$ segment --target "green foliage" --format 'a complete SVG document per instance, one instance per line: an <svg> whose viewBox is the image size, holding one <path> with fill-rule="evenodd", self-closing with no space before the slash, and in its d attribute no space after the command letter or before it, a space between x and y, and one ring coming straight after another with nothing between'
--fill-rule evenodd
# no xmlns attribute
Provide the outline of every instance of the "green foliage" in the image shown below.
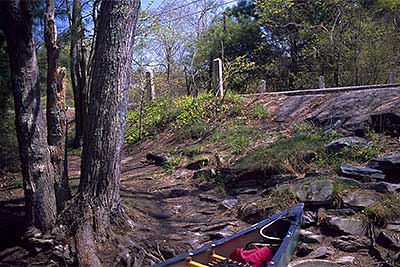
<svg viewBox="0 0 400 267"><path fill-rule="evenodd" d="M400 194L399 192L396 192L392 193L382 194L381 196L383 200L381 203L372 206L367 208L367 214L369 218L378 223L384 224L383 223L399 219L400 217Z"/></svg>
<svg viewBox="0 0 400 267"><path fill-rule="evenodd" d="M182 142L183 141L193 139L191 140L196 140L198 139L207 137L211 133L212 129L211 130L210 125L208 125L203 121L199 121L191 124L185 127L181 127L176 131L175 138L178 142Z"/></svg>
<svg viewBox="0 0 400 267"><path fill-rule="evenodd" d="M234 122L224 126L227 128L222 128L213 136L214 142L221 144L231 151L235 155L239 155L245 152L245 151L253 141L257 140L261 136L261 132L256 128L252 127L248 127L244 125L239 120L235 120Z"/></svg>
<svg viewBox="0 0 400 267"><path fill-rule="evenodd" d="M262 119L266 119L268 117L269 113L268 109L261 103L258 103L253 109L254 117L260 120Z"/></svg>
<svg viewBox="0 0 400 267"><path fill-rule="evenodd" d="M179 155L177 156L172 156L163 166L163 167L169 175L170 174L174 173L177 168L179 167L183 160L183 157Z"/></svg>
<svg viewBox="0 0 400 267"><path fill-rule="evenodd" d="M345 149L338 153L327 153L325 149L325 145L335 139L342 137L333 131L324 134L319 130L307 124L303 124L297 126L293 136L280 136L272 145L257 148L247 155L238 161L235 167L238 171L259 170L269 173L289 173L300 177L305 173L312 168L320 168L335 171L341 163L362 163L367 161L378 154L379 152L374 145L366 146L356 146ZM315 153L316 157L311 160L306 158L306 154Z"/></svg>
<svg viewBox="0 0 400 267"><path fill-rule="evenodd" d="M298 202L295 194L293 194L292 190L290 190L289 186L285 185L281 186L279 186L272 189L269 194L264 197L263 201L265 202L265 206L268 207L273 207L273 212L276 212L281 211L290 207L294 205Z"/></svg>
<svg viewBox="0 0 400 267"><path fill-rule="evenodd" d="M139 141L141 137L151 136L157 134L160 130L168 125L178 130L187 127L192 128L190 129L182 130L181 137L195 135L193 136L206 134L206 130L202 129L202 120L211 115L213 110L212 106L214 105L212 93L202 93L196 99L192 96L182 96L174 99L166 98L158 99L147 104L143 107L142 124L142 128L140 131L140 111L137 110L128 112L127 119L127 127L125 135L125 142L131 144Z"/></svg>

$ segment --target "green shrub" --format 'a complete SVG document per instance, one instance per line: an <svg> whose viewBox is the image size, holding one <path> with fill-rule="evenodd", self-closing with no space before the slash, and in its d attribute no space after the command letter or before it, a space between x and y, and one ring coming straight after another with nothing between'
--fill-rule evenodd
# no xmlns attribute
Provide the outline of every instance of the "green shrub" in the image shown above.
<svg viewBox="0 0 400 267"><path fill-rule="evenodd" d="M371 206L367 208L367 214L369 218L378 223L384 224L386 222L392 221L400 219L400 193L398 192L392 193L382 194L383 201L381 203Z"/></svg>
<svg viewBox="0 0 400 267"><path fill-rule="evenodd" d="M0 170L11 171L18 171L19 167L19 160L18 145L15 126L15 118L13 112L9 111L4 111L0 120Z"/></svg>
<svg viewBox="0 0 400 267"><path fill-rule="evenodd" d="M179 155L178 156L174 156L169 159L163 166L163 167L167 172L167 173L171 174L175 172L175 170L179 167L183 160L183 157Z"/></svg>
<svg viewBox="0 0 400 267"><path fill-rule="evenodd" d="M252 109L255 118L260 120L262 119L266 119L268 117L269 113L268 109L261 103L259 103Z"/></svg>
<svg viewBox="0 0 400 267"><path fill-rule="evenodd" d="M175 135L175 139L179 142L190 139L196 140L200 138L204 138L208 136L209 135L211 131L210 126L209 126L203 121L199 121L188 125L186 127L182 127L177 130Z"/></svg>

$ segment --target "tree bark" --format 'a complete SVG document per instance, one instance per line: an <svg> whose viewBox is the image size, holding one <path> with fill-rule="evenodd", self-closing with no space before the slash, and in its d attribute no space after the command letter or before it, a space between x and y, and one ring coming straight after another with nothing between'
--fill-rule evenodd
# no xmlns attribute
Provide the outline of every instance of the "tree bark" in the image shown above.
<svg viewBox="0 0 400 267"><path fill-rule="evenodd" d="M86 69L86 62L85 49L83 45L83 41L84 35L81 8L82 3L81 0L73 0L72 20L71 31L71 45L70 54L71 76L71 82L74 94L75 112L75 134L74 147L78 147L82 146L85 121L85 117L87 117L88 101Z"/></svg>
<svg viewBox="0 0 400 267"><path fill-rule="evenodd" d="M66 157L64 157L65 147L65 127L66 123L65 106L65 84L66 74L64 68L57 68L59 52L59 46L57 40L57 32L55 24L54 5L54 0L46 0L45 25L44 35L47 52L47 107L46 111L47 115L47 139L50 150L51 160L54 170L56 200L58 211L59 212L64 208L64 204L71 196L68 184L68 178L64 169Z"/></svg>
<svg viewBox="0 0 400 267"><path fill-rule="evenodd" d="M25 197L26 221L28 227L34 226L44 232L48 231L54 226L56 219L56 205L54 189L54 174L49 151L46 140L46 133L40 101L39 74L32 32L32 13L30 1L11 1L0 1L0 16L2 20L2 27L5 33L10 61L11 75L12 80L11 85L13 90L16 119L16 126Z"/></svg>
<svg viewBox="0 0 400 267"><path fill-rule="evenodd" d="M79 186L79 198L83 221L79 224L76 235L77 247L81 248L78 256L81 266L99 266L100 261L93 256L94 242L90 237L106 237L110 232L110 226L123 216L123 212L120 201L119 189L121 168L121 158L128 101L128 91L130 83L130 76L132 57L132 48L134 31L135 30L140 0L121 0L119 1L103 1L100 9L98 29L95 46L91 83L89 118L87 128L84 132L84 137L80 185Z"/></svg>

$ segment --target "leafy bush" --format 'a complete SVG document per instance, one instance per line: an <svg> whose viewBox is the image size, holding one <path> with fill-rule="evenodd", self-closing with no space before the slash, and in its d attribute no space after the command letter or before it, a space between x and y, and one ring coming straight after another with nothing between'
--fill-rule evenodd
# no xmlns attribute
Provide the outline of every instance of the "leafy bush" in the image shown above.
<svg viewBox="0 0 400 267"><path fill-rule="evenodd" d="M15 125L15 121L14 114L9 111L5 111L0 121L0 164L0 170L13 171L17 171L19 167L19 161L18 146Z"/></svg>
<svg viewBox="0 0 400 267"><path fill-rule="evenodd" d="M269 113L268 109L261 103L258 103L253 109L254 117L260 120L268 117Z"/></svg>

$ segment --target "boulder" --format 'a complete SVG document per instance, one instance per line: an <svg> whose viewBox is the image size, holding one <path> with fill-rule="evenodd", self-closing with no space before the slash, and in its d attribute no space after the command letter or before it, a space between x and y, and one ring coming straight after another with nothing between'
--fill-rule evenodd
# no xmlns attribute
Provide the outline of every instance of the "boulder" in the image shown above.
<svg viewBox="0 0 400 267"><path fill-rule="evenodd" d="M377 244L381 245L382 247L387 248L391 250L398 251L400 250L400 234L396 233L386 230L382 230L379 234L376 239Z"/></svg>
<svg viewBox="0 0 400 267"><path fill-rule="evenodd" d="M342 256L342 257L335 259L335 262L339 264L347 266L352 265L356 265L357 263L357 261L355 257L351 256Z"/></svg>
<svg viewBox="0 0 400 267"><path fill-rule="evenodd" d="M242 205L238 210L238 218L243 221L250 224L253 224L257 222L274 214L273 209L273 207L269 207L265 205L265 202L261 201L256 201L248 204Z"/></svg>
<svg viewBox="0 0 400 267"><path fill-rule="evenodd" d="M354 136L350 136L352 137L346 137L338 139L335 140L331 142L325 147L327 152L331 153L335 153L339 152L345 148L347 147L358 146L366 146L368 142L367 141L366 139Z"/></svg>
<svg viewBox="0 0 400 267"><path fill-rule="evenodd" d="M342 194L341 198L345 207L348 207L354 209L359 209L359 210L367 208L380 203L382 202L382 200L378 193L374 192L375 191L361 190L356 190L358 191L349 192Z"/></svg>
<svg viewBox="0 0 400 267"><path fill-rule="evenodd" d="M303 260L299 260L293 261L289 263L288 267L338 267L342 266L333 261L328 260L316 259L307 259Z"/></svg>
<svg viewBox="0 0 400 267"><path fill-rule="evenodd" d="M315 212L311 211L304 211L302 217L302 227L305 228L307 228L316 225L317 221L317 214Z"/></svg>
<svg viewBox="0 0 400 267"><path fill-rule="evenodd" d="M371 243L370 239L366 237L343 236L342 236L331 242L332 246L342 251L347 252L352 252L350 253L361 251L368 251L369 247L370 247Z"/></svg>
<svg viewBox="0 0 400 267"><path fill-rule="evenodd" d="M158 154L154 153L148 153L146 156L146 160L158 166L162 166L167 163L170 158L171 157L167 154L162 153Z"/></svg>
<svg viewBox="0 0 400 267"><path fill-rule="evenodd" d="M226 199L221 202L220 207L222 209L230 209L237 205L239 201L238 199Z"/></svg>
<svg viewBox="0 0 400 267"><path fill-rule="evenodd" d="M346 93L342 93L332 97L326 101L310 114L307 119L316 125L329 130L333 126L343 129L343 132L349 135L364 136L369 130L375 126L373 122L376 118L371 115L375 115L399 112L399 108L400 90L397 88L392 88L388 89L380 89L348 92ZM336 123L340 121L340 124Z"/></svg>
<svg viewBox="0 0 400 267"><path fill-rule="evenodd" d="M323 259L328 258L336 253L334 249L332 247L322 246L311 252L307 257L310 258L319 259Z"/></svg>
<svg viewBox="0 0 400 267"><path fill-rule="evenodd" d="M367 181L381 180L385 179L385 176L381 170L379 170L363 166L358 166L344 165L344 164L340 166L339 173L344 176L346 177L353 178L359 180L369 182Z"/></svg>
<svg viewBox="0 0 400 267"><path fill-rule="evenodd" d="M187 169L192 170L199 170L209 165L209 159L205 158L204 159L200 159L196 161L189 163L186 167Z"/></svg>
<svg viewBox="0 0 400 267"><path fill-rule="evenodd" d="M326 179L312 178L314 179L307 180L301 183L295 184L291 190L298 197L299 201L303 202L307 205L314 206L320 206L325 205L329 206L333 203L334 197L333 188L333 184L332 180Z"/></svg>
<svg viewBox="0 0 400 267"><path fill-rule="evenodd" d="M373 183L368 186L368 189L370 189L380 193L390 193L395 192L400 190L400 186L399 184L395 184L384 182L379 182L377 183Z"/></svg>
<svg viewBox="0 0 400 267"><path fill-rule="evenodd" d="M316 234L310 231L302 230L300 230L300 240L304 242L305 243L315 244L319 244L322 243L323 239L323 236L321 235Z"/></svg>
<svg viewBox="0 0 400 267"><path fill-rule="evenodd" d="M376 169L381 170L386 176L386 181L398 183L400 183L400 153L396 153L394 154L389 155L382 157L377 157L370 160L369 166Z"/></svg>
<svg viewBox="0 0 400 267"><path fill-rule="evenodd" d="M310 245L305 243L301 243L298 247L296 252L296 256L299 257L304 257L310 254L313 250L310 246Z"/></svg>
<svg viewBox="0 0 400 267"><path fill-rule="evenodd" d="M362 220L354 218L349 217L327 216L321 223L321 230L324 234L332 236L350 235L357 236L364 236L367 231L367 223Z"/></svg>

